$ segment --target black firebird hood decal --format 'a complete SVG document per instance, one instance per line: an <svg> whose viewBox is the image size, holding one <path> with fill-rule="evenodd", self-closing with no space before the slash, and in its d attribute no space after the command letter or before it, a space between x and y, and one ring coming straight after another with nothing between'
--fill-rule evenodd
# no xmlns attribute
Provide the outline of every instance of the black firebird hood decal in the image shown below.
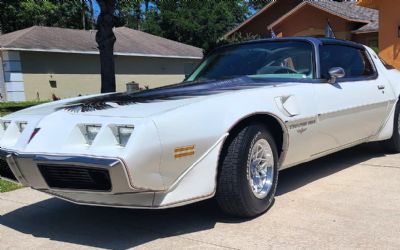
<svg viewBox="0 0 400 250"><path fill-rule="evenodd" d="M267 82L264 78L262 81L258 79L253 79L249 77L242 77L238 78L216 81L212 81L188 83L182 83L134 93L116 93L94 97L68 103L59 109L63 109L74 112L86 112L114 108L116 103L119 106L129 105L139 103L144 103L167 100L173 100L215 94L228 91L232 91L278 84L276 81L272 82Z"/></svg>

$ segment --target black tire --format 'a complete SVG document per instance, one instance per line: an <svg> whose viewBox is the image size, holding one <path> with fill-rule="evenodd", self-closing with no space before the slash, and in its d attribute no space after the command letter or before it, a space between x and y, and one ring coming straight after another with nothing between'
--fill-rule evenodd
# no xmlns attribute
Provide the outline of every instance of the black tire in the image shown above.
<svg viewBox="0 0 400 250"><path fill-rule="evenodd" d="M221 209L225 212L231 215L243 217L253 217L261 214L267 210L273 203L278 179L278 156L276 144L270 132L265 127L260 124L252 124L231 135L221 155L219 173L217 186L216 199ZM266 197L262 199L257 198L251 189L247 176L247 169L250 161L252 146L261 138L266 139L272 150L274 161L272 184L270 189Z"/></svg>
<svg viewBox="0 0 400 250"><path fill-rule="evenodd" d="M394 121L393 132L392 138L388 140L382 142L382 144L386 151L390 153L400 153L400 133L399 129L400 111L400 103L398 102L396 106L394 117Z"/></svg>

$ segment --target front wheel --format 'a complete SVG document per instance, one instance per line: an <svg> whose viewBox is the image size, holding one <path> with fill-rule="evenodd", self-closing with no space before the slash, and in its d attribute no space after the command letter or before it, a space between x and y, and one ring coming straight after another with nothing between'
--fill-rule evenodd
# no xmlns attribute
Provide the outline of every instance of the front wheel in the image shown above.
<svg viewBox="0 0 400 250"><path fill-rule="evenodd" d="M216 196L217 201L222 210L229 214L245 217L254 217L264 212L272 205L276 189L278 178L278 170L277 166L278 160L278 156L276 144L269 130L260 124L252 124L233 134L228 143L227 147L223 152L222 156Z"/></svg>

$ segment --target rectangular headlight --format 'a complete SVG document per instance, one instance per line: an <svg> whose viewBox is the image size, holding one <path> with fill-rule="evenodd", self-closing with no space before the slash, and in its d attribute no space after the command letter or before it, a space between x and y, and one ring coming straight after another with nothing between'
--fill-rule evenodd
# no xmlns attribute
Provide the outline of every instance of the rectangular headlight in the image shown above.
<svg viewBox="0 0 400 250"><path fill-rule="evenodd" d="M91 145L99 132L101 128L101 125L85 125L85 138L88 145Z"/></svg>
<svg viewBox="0 0 400 250"><path fill-rule="evenodd" d="M118 144L123 147L125 147L127 144L129 140L132 133L133 133L134 127L132 126L117 126L117 136Z"/></svg>

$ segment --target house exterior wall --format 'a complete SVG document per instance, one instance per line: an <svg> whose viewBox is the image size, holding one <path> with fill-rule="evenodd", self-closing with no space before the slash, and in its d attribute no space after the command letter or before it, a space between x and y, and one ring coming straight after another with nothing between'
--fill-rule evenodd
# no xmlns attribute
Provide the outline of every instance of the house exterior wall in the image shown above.
<svg viewBox="0 0 400 250"><path fill-rule="evenodd" d="M398 0L384 0L380 1L379 0L380 18L379 42L380 52L380 56L388 63L400 69L400 39L399 35L400 19L400 4Z"/></svg>
<svg viewBox="0 0 400 250"><path fill-rule="evenodd" d="M380 14L379 19L379 42L380 56L388 63L392 65L398 69L400 69L400 33L399 29L400 25L400 5L398 0L359 0L358 4L362 6L379 9Z"/></svg>
<svg viewBox="0 0 400 250"><path fill-rule="evenodd" d="M60 98L65 98L96 93L100 93L100 72L99 55L40 52L20 52L21 70L23 77L25 100L44 100L51 99L53 94ZM144 57L116 56L116 77L117 91L126 91L126 83L134 81L140 84L141 87L149 86L149 88L153 88L179 82L183 80L185 75L201 60L189 59L157 58Z"/></svg>
<svg viewBox="0 0 400 250"><path fill-rule="evenodd" d="M370 8L379 9L379 2L381 1L385 1L383 0L358 0L358 4L362 6Z"/></svg>
<svg viewBox="0 0 400 250"><path fill-rule="evenodd" d="M312 6L308 5L304 5L301 9L292 14L285 19L274 27L273 28L275 33L279 36L285 37L290 36L325 36L325 29L327 22L328 18L337 38L346 39L351 39L350 29L351 31L351 23L337 16L318 9Z"/></svg>

